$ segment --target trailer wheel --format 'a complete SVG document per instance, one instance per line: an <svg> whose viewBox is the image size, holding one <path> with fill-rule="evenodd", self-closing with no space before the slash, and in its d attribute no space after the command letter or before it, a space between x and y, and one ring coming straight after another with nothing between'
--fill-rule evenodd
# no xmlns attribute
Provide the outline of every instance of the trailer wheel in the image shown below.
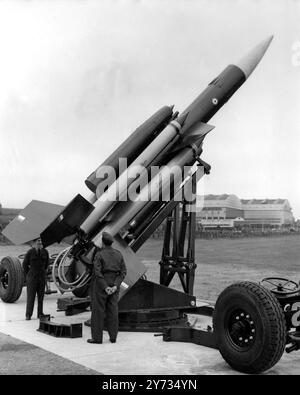
<svg viewBox="0 0 300 395"><path fill-rule="evenodd" d="M240 282L232 285L226 288L220 295L216 303L213 318L213 324L218 347L221 354L227 363L234 369L245 373L256 374L261 373L269 369L277 363L285 350L287 332L284 314L280 305L275 296L270 293L267 289L258 284L250 282Z"/></svg>
<svg viewBox="0 0 300 395"><path fill-rule="evenodd" d="M24 274L22 266L19 259L15 257L11 257L7 256L9 257L5 257L1 260L0 267L0 297L4 302L9 303L13 303L18 300L21 294L24 283Z"/></svg>

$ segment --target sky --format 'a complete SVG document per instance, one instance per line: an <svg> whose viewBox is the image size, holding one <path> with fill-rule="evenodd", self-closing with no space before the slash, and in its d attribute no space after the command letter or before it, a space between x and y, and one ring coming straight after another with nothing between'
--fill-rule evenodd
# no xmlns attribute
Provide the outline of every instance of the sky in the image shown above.
<svg viewBox="0 0 300 395"><path fill-rule="evenodd" d="M175 105L175 110L183 111L228 64L234 63L261 41L274 34L273 42L257 68L246 82L210 121L215 127L205 140L202 158L212 166L211 174L205 177L201 189L206 194L234 194L241 198L287 198L291 204L295 218L300 218L300 0L91 0L17 1L0 1L0 202L3 207L23 208L33 199L65 205L79 192L86 197L91 194L83 182L122 141L158 109L165 105Z"/></svg>

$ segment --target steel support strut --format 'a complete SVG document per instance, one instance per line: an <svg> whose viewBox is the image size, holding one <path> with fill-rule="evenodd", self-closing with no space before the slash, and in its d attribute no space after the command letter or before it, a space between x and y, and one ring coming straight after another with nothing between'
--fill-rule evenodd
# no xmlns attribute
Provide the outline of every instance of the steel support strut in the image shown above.
<svg viewBox="0 0 300 395"><path fill-rule="evenodd" d="M184 292L193 295L194 281L196 265L195 262L195 238L196 216L195 207L196 209L196 176L194 176L192 182L192 191L194 199L192 202L184 200L177 205L166 219L165 231L163 247L161 261L159 262L160 268L160 284L168 287L177 272Z"/></svg>

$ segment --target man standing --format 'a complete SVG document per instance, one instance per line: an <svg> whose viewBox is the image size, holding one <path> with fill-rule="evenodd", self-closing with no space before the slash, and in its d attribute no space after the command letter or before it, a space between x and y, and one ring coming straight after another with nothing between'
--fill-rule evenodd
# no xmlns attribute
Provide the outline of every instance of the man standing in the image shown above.
<svg viewBox="0 0 300 395"><path fill-rule="evenodd" d="M23 261L23 267L26 278L27 288L26 320L30 320L33 313L35 299L36 293L38 300L37 317L41 319L44 315L43 310L43 301L45 289L46 277L47 269L49 265L49 256L48 251L44 249L40 238L35 240L33 248L32 248L27 252Z"/></svg>
<svg viewBox="0 0 300 395"><path fill-rule="evenodd" d="M111 343L116 343L118 329L118 307L119 289L122 282L126 275L126 266L122 254L117 250L112 248L113 238L109 233L103 231L102 238L103 248L96 253L94 259L94 265L91 286L91 332L92 338L87 340L90 343L101 344L103 339L104 318L106 318L106 323Z"/></svg>

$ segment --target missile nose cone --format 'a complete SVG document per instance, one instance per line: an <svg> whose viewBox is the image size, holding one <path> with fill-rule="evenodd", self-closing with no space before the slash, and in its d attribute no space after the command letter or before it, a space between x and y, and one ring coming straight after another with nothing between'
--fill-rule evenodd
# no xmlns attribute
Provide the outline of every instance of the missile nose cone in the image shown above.
<svg viewBox="0 0 300 395"><path fill-rule="evenodd" d="M235 64L238 67L243 71L247 79L249 77L260 61L268 48L273 38L273 35L266 39L256 46Z"/></svg>

